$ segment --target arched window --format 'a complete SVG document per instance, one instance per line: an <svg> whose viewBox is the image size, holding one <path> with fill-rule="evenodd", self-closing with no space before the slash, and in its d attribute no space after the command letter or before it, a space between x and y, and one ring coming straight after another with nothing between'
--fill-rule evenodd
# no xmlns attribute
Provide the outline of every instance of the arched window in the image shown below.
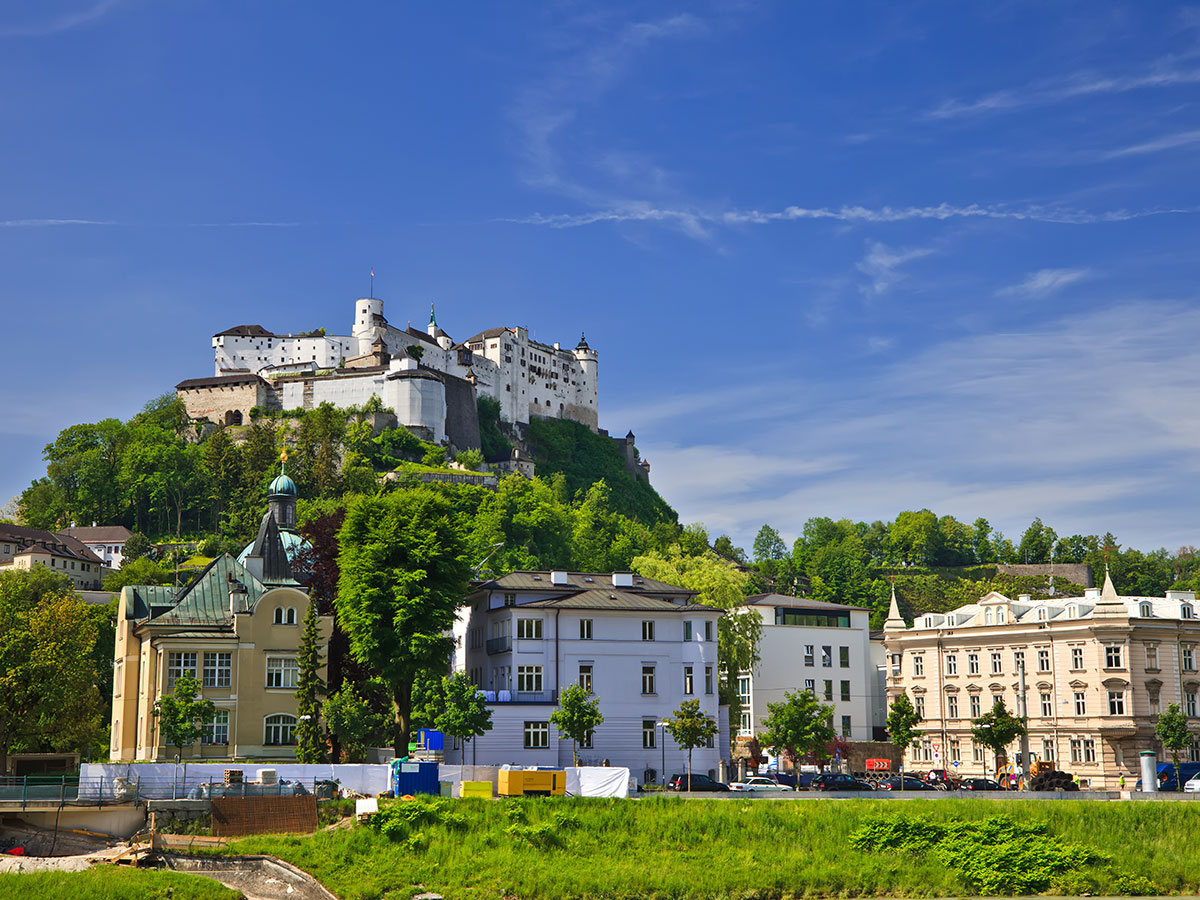
<svg viewBox="0 0 1200 900"><path fill-rule="evenodd" d="M1152 605L1148 602L1141 602L1139 610L1139 615L1144 618L1152 617Z"/></svg>
<svg viewBox="0 0 1200 900"><path fill-rule="evenodd" d="M278 714L265 717L264 745L292 745L296 743L294 734L297 721L295 717L287 714Z"/></svg>
<svg viewBox="0 0 1200 900"><path fill-rule="evenodd" d="M274 624L284 624L284 609L281 607L276 607L274 611Z"/></svg>
<svg viewBox="0 0 1200 900"><path fill-rule="evenodd" d="M997 609L996 615L997 619L997 624L1006 624L1006 613L1004 609Z"/></svg>
<svg viewBox="0 0 1200 900"><path fill-rule="evenodd" d="M286 612L286 620L285 624L291 625L295 625L297 622L296 609L293 607L289 607Z"/></svg>
<svg viewBox="0 0 1200 900"><path fill-rule="evenodd" d="M1195 618L1194 608L1191 603L1183 603L1181 606L1181 618L1186 619L1191 619Z"/></svg>
<svg viewBox="0 0 1200 900"><path fill-rule="evenodd" d="M985 624L993 624L993 611L991 607L987 607L985 611Z"/></svg>

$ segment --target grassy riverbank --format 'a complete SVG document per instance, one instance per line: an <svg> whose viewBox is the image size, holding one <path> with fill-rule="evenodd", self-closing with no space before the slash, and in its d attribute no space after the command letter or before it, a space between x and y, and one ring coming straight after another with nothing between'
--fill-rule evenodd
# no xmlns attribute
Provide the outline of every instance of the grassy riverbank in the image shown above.
<svg viewBox="0 0 1200 900"><path fill-rule="evenodd" d="M86 871L73 873L43 872L24 874L0 874L0 896L8 900L164 900L237 900L243 895L205 877L169 872L100 866Z"/></svg>
<svg viewBox="0 0 1200 900"><path fill-rule="evenodd" d="M1200 806L1189 803L990 800L694 800L657 798L638 801L542 800L397 803L387 826L379 831L363 827L319 833L311 837L269 836L238 841L229 852L272 853L310 872L345 900L411 896L420 886L451 898L507 896L526 900L656 898L688 900L845 896L934 897L1011 892L1013 869L1053 872L1034 891L1095 895L1200 893L1200 859L1195 848ZM875 849L890 839L902 849Z"/></svg>

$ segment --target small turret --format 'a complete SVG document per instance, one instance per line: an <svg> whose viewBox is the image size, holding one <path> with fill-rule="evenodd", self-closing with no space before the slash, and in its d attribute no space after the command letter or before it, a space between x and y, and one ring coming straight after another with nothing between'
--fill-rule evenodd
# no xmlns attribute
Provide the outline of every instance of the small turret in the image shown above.
<svg viewBox="0 0 1200 900"><path fill-rule="evenodd" d="M435 313L434 305L431 301L431 311L430 320L427 328L427 332L430 337L436 337L438 329Z"/></svg>
<svg viewBox="0 0 1200 900"><path fill-rule="evenodd" d="M281 466L280 473L270 484L268 490L268 510L280 529L290 531L295 530L296 518L296 503L298 492L295 483L285 472L287 454L285 449L281 455Z"/></svg>

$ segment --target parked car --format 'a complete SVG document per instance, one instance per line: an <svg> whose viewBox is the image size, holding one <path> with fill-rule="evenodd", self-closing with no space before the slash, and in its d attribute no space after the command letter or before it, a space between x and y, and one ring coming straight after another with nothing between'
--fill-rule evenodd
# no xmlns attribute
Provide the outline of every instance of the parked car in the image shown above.
<svg viewBox="0 0 1200 900"><path fill-rule="evenodd" d="M923 780L933 785L940 790L952 790L957 789L960 779L951 771L944 769L933 769L925 773Z"/></svg>
<svg viewBox="0 0 1200 900"><path fill-rule="evenodd" d="M962 779L959 789L963 790L978 791L1001 791L1005 790L1004 786L992 779L976 777Z"/></svg>
<svg viewBox="0 0 1200 900"><path fill-rule="evenodd" d="M933 784L909 775L895 775L878 783L878 790L899 791L934 791L939 790ZM903 786L901 789L901 779L903 779Z"/></svg>
<svg viewBox="0 0 1200 900"><path fill-rule="evenodd" d="M754 776L739 782L732 782L728 785L730 790L736 792L764 792L795 791L793 787L778 782L766 777Z"/></svg>
<svg viewBox="0 0 1200 900"><path fill-rule="evenodd" d="M1171 763L1162 763L1158 765L1159 791L1177 791L1182 788L1176 780L1175 766ZM1187 791L1187 783L1193 779L1200 778L1200 763L1184 762L1179 764L1179 773L1180 779L1183 783L1182 790ZM1140 778L1137 785L1140 789Z"/></svg>
<svg viewBox="0 0 1200 900"><path fill-rule="evenodd" d="M809 790L832 791L871 791L875 790L874 786L868 782L862 781L844 773L828 772L816 774L809 785Z"/></svg>
<svg viewBox="0 0 1200 900"><path fill-rule="evenodd" d="M811 782L821 773L815 772L801 772L796 777L796 790L807 790L811 789Z"/></svg>
<svg viewBox="0 0 1200 900"><path fill-rule="evenodd" d="M692 773L690 783L690 791L695 792L727 792L731 789L727 784L714 780L704 774ZM676 774L671 777L667 784L667 789L675 791L689 791L689 786L687 774Z"/></svg>

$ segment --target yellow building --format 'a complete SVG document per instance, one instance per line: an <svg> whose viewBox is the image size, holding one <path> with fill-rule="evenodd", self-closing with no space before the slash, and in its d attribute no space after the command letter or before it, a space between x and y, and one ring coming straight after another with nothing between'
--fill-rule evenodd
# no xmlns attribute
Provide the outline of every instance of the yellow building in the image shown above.
<svg viewBox="0 0 1200 900"><path fill-rule="evenodd" d="M11 569L28 570L40 564L68 576L77 590L100 590L104 570L103 562L90 548L71 536L27 527L0 523L0 571Z"/></svg>
<svg viewBox="0 0 1200 900"><path fill-rule="evenodd" d="M173 759L175 748L164 744L152 712L156 700L171 692L176 679L187 673L200 681L202 697L213 701L218 711L199 743L183 750L185 759L293 759L297 718L298 654L309 598L293 575L283 535L287 533L294 547L298 540L289 527L294 520L295 484L283 473L270 485L271 510L264 516L255 541L239 561L226 553L216 559L185 587L126 586L120 596L116 640L111 757L114 761ZM320 644L325 658L333 618L319 617Z"/></svg>

